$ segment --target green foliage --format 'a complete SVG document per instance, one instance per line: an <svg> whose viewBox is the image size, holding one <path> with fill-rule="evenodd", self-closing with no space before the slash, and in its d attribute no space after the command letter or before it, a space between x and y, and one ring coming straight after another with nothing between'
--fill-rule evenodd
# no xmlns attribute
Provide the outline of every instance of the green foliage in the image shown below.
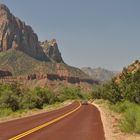
<svg viewBox="0 0 140 140"><path fill-rule="evenodd" d="M126 110L130 108L135 106L135 104L128 101L121 101L123 102L118 102L115 104L110 103L109 106L110 109L118 113L122 113L126 112Z"/></svg>
<svg viewBox="0 0 140 140"><path fill-rule="evenodd" d="M92 94L92 98L97 99L103 99L108 100L112 103L109 105L111 110L116 111L114 112L122 113L123 118L120 125L122 131L127 132L131 132L140 133L140 70L139 70L134 73L129 73L125 67L124 69L121 76L123 78L121 78L119 83L117 83L115 79L99 87L99 88L94 90Z"/></svg>
<svg viewBox="0 0 140 140"><path fill-rule="evenodd" d="M97 89L93 91L92 96L94 99L102 99L100 98L107 100L108 100L113 103L115 103L122 100L122 96L121 96L119 87L117 85L114 80L113 78L113 80L107 83L102 85Z"/></svg>
<svg viewBox="0 0 140 140"><path fill-rule="evenodd" d="M55 93L52 93L49 89L45 88L42 88L38 87L30 91L28 91L22 95L22 100L21 98L20 107L23 109L27 109L25 108L30 109L36 108L40 109L42 108L44 104L51 104L55 102L55 98L56 98L54 94Z"/></svg>
<svg viewBox="0 0 140 140"><path fill-rule="evenodd" d="M3 113L4 116L9 113L22 110L38 108L36 109L42 109L44 105L53 104L57 102L62 102L66 100L85 99L89 99L90 97L88 94L84 93L82 93L80 88L72 87L66 87L61 90L60 92L61 93L56 95L47 88L42 88L38 87L32 90L26 89L20 89L18 85L16 84L11 85L5 84L1 84L0 87L0 111L1 109L0 116Z"/></svg>
<svg viewBox="0 0 140 140"><path fill-rule="evenodd" d="M55 97L56 98L54 94L50 92L47 88L36 88L33 90L20 90L22 89L18 88L18 85L0 85L0 108L9 108L13 111L15 111L21 109L30 109L37 108L41 109L42 108L44 104L51 104L55 101Z"/></svg>
<svg viewBox="0 0 140 140"><path fill-rule="evenodd" d="M122 118L120 123L120 127L123 132L127 132L132 133L130 132L140 133L140 106L134 103L127 101L122 101L124 102L119 102L115 104L109 104L109 108L115 112L120 113L122 113Z"/></svg>
<svg viewBox="0 0 140 140"><path fill-rule="evenodd" d="M36 88L32 91L33 93L34 94L35 94L42 99L42 102L47 104L51 104L55 102L55 98L56 98L54 93L53 93L47 88L42 88L38 87Z"/></svg>
<svg viewBox="0 0 140 140"><path fill-rule="evenodd" d="M85 93L82 93L81 89L80 88L72 87L66 87L61 90L63 91L60 91L60 93L57 98L58 98L58 101L63 102L63 101L71 99L71 100L78 99L86 99L90 97Z"/></svg>
<svg viewBox="0 0 140 140"><path fill-rule="evenodd" d="M134 102L140 104L140 71L135 72L137 73L131 74L127 74L126 78L123 80L121 82L120 86L119 86L121 90L121 92L123 96L123 98L128 100L132 102Z"/></svg>
<svg viewBox="0 0 140 140"><path fill-rule="evenodd" d="M0 85L0 108L10 108L14 111L18 110L19 108L19 99L18 97L20 96L20 92L16 87L15 85Z"/></svg>
<svg viewBox="0 0 140 140"><path fill-rule="evenodd" d="M94 90L92 94L92 97L97 99L101 99L102 98L106 100L108 100L113 103L116 103L123 100L127 100L131 102L136 102L134 103L140 104L140 71L138 71L133 74L127 73L124 69L123 74L123 75L125 78L124 77L118 85L115 81L115 79L111 79L113 80L101 86L97 89Z"/></svg>
<svg viewBox="0 0 140 140"><path fill-rule="evenodd" d="M8 116L12 113L14 112L9 108L0 108L0 117L4 117Z"/></svg>
<svg viewBox="0 0 140 140"><path fill-rule="evenodd" d="M135 106L132 106L126 110L126 112L124 114L123 119L121 123L121 130L125 132L131 132L140 133L140 107L133 105Z"/></svg>
<svg viewBox="0 0 140 140"><path fill-rule="evenodd" d="M41 109L43 107L43 103L41 98L35 94L32 94L32 92L27 92L29 93L24 94L22 97L20 104L20 108L23 109L30 109L37 108Z"/></svg>

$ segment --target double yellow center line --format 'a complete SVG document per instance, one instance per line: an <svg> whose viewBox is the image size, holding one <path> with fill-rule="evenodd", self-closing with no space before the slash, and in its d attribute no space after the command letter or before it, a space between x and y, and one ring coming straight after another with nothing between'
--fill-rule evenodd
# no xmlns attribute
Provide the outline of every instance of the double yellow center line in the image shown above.
<svg viewBox="0 0 140 140"><path fill-rule="evenodd" d="M81 107L81 103L79 103L79 106L73 110L55 119L45 123L41 125L29 130L14 137L9 139L10 140L19 140L19 139L24 137L30 134L39 130L52 124L66 117L75 112Z"/></svg>

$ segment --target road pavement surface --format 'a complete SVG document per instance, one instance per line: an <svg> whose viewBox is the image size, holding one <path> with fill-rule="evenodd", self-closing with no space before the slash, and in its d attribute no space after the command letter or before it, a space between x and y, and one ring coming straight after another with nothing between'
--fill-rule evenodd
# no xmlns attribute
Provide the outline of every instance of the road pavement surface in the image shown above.
<svg viewBox="0 0 140 140"><path fill-rule="evenodd" d="M36 115L24 118L6 122L2 123L0 123L0 140L19 140L17 139L24 140L105 140L103 127L100 115L100 113L96 107L90 104L86 105L81 105L77 102L72 103L72 104L57 110Z"/></svg>

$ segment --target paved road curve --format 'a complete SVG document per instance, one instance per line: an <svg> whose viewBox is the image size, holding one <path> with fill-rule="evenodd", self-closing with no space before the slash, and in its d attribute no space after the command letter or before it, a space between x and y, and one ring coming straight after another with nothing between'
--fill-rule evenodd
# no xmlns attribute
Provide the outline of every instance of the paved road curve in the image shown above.
<svg viewBox="0 0 140 140"><path fill-rule="evenodd" d="M82 105L79 109L68 116L48 126L41 129L19 139L22 140L105 140L104 135L104 133L99 111L98 112L97 108L92 105ZM8 122L0 124L0 140L7 140L11 138L29 130L33 128L55 119L73 110L79 106L79 103L75 102L75 103L61 109L53 111L46 113L44 113L30 117L25 118Z"/></svg>

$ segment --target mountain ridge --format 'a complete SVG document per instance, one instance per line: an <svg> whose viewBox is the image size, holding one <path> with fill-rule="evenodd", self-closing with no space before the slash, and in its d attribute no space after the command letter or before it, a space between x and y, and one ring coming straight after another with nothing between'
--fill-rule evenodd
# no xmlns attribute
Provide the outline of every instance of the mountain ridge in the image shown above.
<svg viewBox="0 0 140 140"><path fill-rule="evenodd" d="M98 80L102 82L110 80L117 74L117 72L111 71L100 67L96 68L87 67L84 67L80 69L87 74L92 78Z"/></svg>

